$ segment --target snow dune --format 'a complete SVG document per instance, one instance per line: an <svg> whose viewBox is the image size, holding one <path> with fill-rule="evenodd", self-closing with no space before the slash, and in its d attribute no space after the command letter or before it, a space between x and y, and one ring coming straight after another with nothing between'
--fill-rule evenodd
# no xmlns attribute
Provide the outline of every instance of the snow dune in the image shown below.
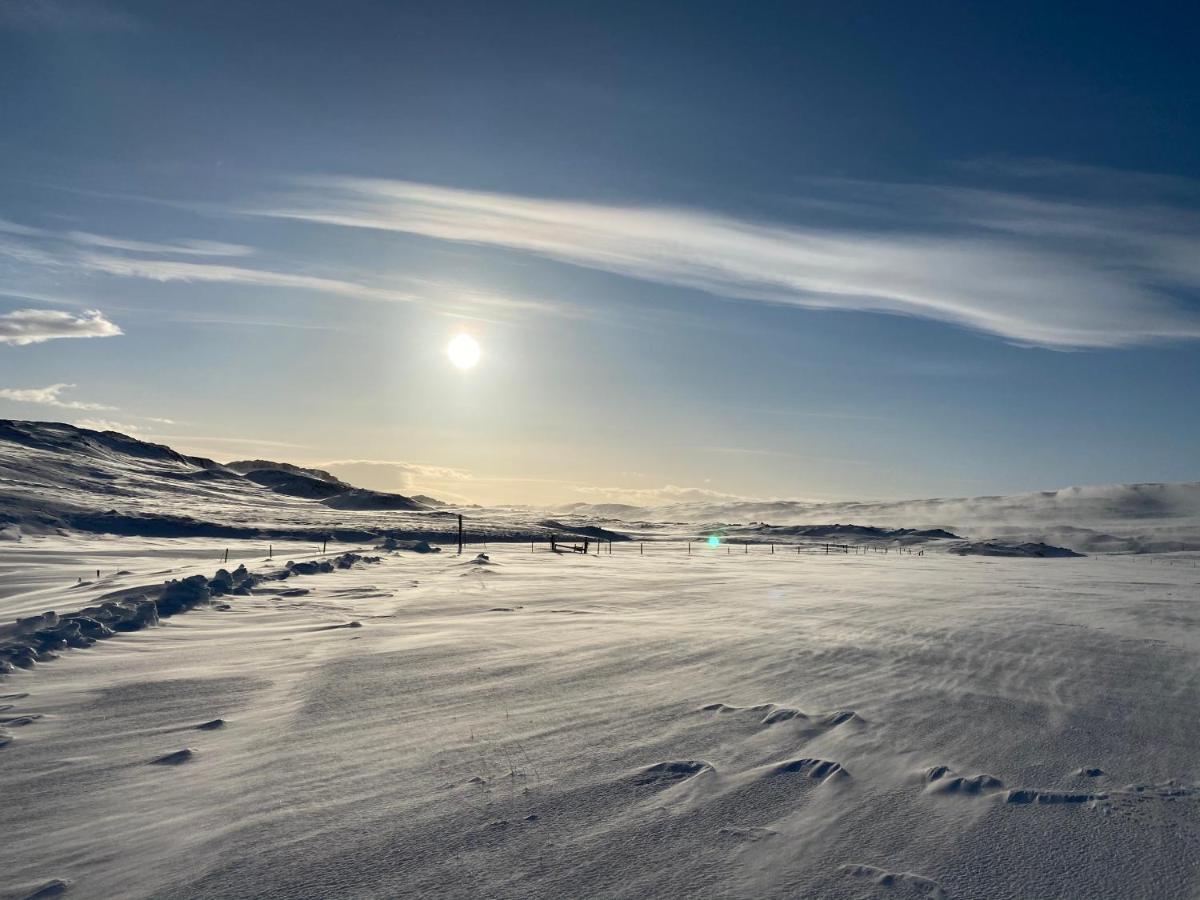
<svg viewBox="0 0 1200 900"><path fill-rule="evenodd" d="M615 545L613 555L586 557L491 543L462 555L386 551L381 562L258 584L140 631L120 634L0 679L0 790L9 827L0 848L0 896L26 897L45 887L79 897L498 897L853 898L1194 897L1200 888L1198 767L1200 613L1194 555L1044 559L951 556L733 553ZM195 540L28 537L6 548L2 617L92 600L106 591L213 573L223 564ZM229 566L271 572L258 544L234 543ZM102 583L75 586L77 571L102 559ZM297 543L283 551L299 565L320 557Z"/></svg>

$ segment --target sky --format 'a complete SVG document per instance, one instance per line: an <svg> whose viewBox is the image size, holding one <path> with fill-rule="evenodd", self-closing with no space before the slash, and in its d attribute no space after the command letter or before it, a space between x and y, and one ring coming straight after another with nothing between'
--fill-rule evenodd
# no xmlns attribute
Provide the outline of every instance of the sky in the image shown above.
<svg viewBox="0 0 1200 900"><path fill-rule="evenodd" d="M364 486L480 503L667 502L724 497L869 499L1000 494L1079 484L1200 480L1200 78L1192 47L1200 14L1182 4L930 3L459 3L2 0L0 33L0 416L110 428L223 461L251 457L321 466ZM447 360L446 343L465 331L483 348L479 365L461 372Z"/></svg>

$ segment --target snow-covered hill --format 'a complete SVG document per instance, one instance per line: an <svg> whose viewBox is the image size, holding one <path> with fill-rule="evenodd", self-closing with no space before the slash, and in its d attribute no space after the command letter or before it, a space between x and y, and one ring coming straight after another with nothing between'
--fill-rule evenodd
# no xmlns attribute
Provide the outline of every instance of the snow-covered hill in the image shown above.
<svg viewBox="0 0 1200 900"><path fill-rule="evenodd" d="M450 513L434 511L403 495L362 490L321 473L261 460L227 466L209 459L181 454L166 446L142 441L116 432L91 430L60 423L6 421L0 421L0 526L28 533L60 530L156 536L291 537L318 536L326 533L365 537L394 530L410 533L450 533ZM362 509L376 513L369 519L355 514Z"/></svg>
<svg viewBox="0 0 1200 900"><path fill-rule="evenodd" d="M991 540L1007 544L1042 543L1082 552L1174 552L1200 549L1200 483L1111 485L1002 496L881 502L816 503L790 500L693 503L654 508L617 504L571 504L548 518L544 511L527 508L457 509L424 497L410 497L355 487L321 470L261 459L223 464L110 431L100 432L65 424L0 420L0 534L33 533L58 530L152 536L315 538L330 534L351 541L386 535L448 541L456 534L456 514L465 510L471 533L496 540L545 539L550 533L588 535L600 524L610 532L650 539L688 540L714 534L740 542L922 543L947 544L954 539Z"/></svg>
<svg viewBox="0 0 1200 900"><path fill-rule="evenodd" d="M896 529L939 529L973 539L998 539L1009 543L1034 542L1067 547L1079 552L1171 552L1200 550L1200 482L1085 486L1010 495L897 501L811 502L791 500L714 501L647 508L608 504L572 504L562 510L577 515L669 522L752 523L746 527L757 530L766 522L775 528L837 522Z"/></svg>

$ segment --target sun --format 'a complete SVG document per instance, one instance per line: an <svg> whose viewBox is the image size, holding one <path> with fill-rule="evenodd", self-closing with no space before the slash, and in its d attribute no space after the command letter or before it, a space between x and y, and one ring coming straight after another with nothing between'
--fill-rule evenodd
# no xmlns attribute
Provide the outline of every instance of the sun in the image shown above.
<svg viewBox="0 0 1200 900"><path fill-rule="evenodd" d="M446 347L446 352L451 362L460 369L465 370L472 368L478 363L481 356L481 349L479 343L468 334L460 333L453 338Z"/></svg>

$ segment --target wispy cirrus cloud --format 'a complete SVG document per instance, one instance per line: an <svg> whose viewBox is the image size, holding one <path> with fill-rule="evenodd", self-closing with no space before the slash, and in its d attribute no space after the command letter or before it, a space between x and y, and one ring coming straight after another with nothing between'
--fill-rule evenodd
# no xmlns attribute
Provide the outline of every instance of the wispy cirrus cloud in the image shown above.
<svg viewBox="0 0 1200 900"><path fill-rule="evenodd" d="M781 224L692 209L565 201L356 177L318 177L299 180L291 192L246 211L259 215L356 228L382 229L450 241L501 247L643 280L698 289L722 297L820 309L872 311L933 319L1000 336L1016 343L1063 349L1117 347L1164 340L1200 338L1200 313L1180 302L1179 295L1200 290L1200 243L1195 215L1182 205L1107 201L1073 202L1009 192L931 186L841 182L821 188L836 199L839 214L833 224Z"/></svg>
<svg viewBox="0 0 1200 900"><path fill-rule="evenodd" d="M480 318L492 315L514 316L536 314L585 317L588 310L552 300L511 296L466 285L409 280L421 293L368 283L354 279L290 271L285 267L252 267L214 258L249 257L256 251L250 246L209 240L148 241L79 231L55 231L0 218L0 235L10 236L0 241L0 256L27 267L59 272L89 274L161 282L231 284L304 291L373 302L423 303L446 315Z"/></svg>
<svg viewBox="0 0 1200 900"><path fill-rule="evenodd" d="M392 302L410 302L420 299L409 292L377 287L353 281L295 273L227 265L158 259L134 259L106 254L83 252L77 259L78 265L87 271L121 277L142 279L163 282L209 282L242 284L268 287L298 289L361 299Z"/></svg>
<svg viewBox="0 0 1200 900"><path fill-rule="evenodd" d="M79 314L56 310L34 309L21 309L0 315L0 342L19 346L34 344L56 339L109 337L122 335L123 331L99 310L86 310Z"/></svg>
<svg viewBox="0 0 1200 900"><path fill-rule="evenodd" d="M447 298L445 289L439 289L434 296L342 278L207 262L198 262L167 259L138 259L108 254L84 252L74 257L73 264L88 272L117 277L166 282L235 284L305 291L371 302L402 303L421 303L447 314L477 317L495 314L509 315L536 314L585 317L588 311L563 303L533 298L513 297L463 287Z"/></svg>
<svg viewBox="0 0 1200 900"><path fill-rule="evenodd" d="M251 255L255 249L246 245L207 240L188 239L168 242L140 240L76 230L60 231L32 226L6 219L0 218L0 232L22 238L67 243L85 247L154 255L174 255L208 257L238 257Z"/></svg>
<svg viewBox="0 0 1200 900"><path fill-rule="evenodd" d="M104 410L114 410L115 407L103 404L64 399L60 396L63 392L74 389L77 385L65 383L59 383L40 388L0 388L0 398L16 402L49 406L64 409L97 411Z"/></svg>
<svg viewBox="0 0 1200 900"><path fill-rule="evenodd" d="M238 257L252 255L254 249L244 245L204 240L186 240L173 243L163 243L132 240L78 231L71 231L64 234L64 238L80 245L136 253L161 254L207 257Z"/></svg>

